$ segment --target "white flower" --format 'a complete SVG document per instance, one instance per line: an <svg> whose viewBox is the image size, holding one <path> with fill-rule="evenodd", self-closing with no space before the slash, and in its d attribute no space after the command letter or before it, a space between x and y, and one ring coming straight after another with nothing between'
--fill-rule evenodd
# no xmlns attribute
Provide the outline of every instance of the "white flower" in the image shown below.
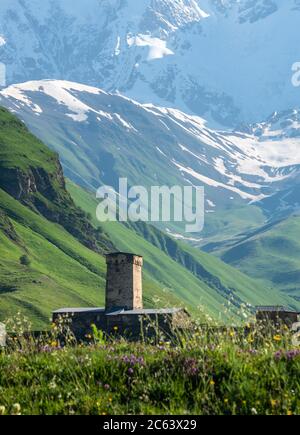
<svg viewBox="0 0 300 435"><path fill-rule="evenodd" d="M21 415L21 408L20 404L16 403L12 406L12 415Z"/></svg>

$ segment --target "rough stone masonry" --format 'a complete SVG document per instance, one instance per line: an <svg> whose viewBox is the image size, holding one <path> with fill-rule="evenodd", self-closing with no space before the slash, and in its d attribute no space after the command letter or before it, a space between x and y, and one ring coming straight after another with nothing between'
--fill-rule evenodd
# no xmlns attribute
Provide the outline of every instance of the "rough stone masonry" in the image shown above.
<svg viewBox="0 0 300 435"><path fill-rule="evenodd" d="M63 318L67 317L71 322L71 329L77 339L82 340L91 333L91 325L95 325L99 329L110 335L115 334L121 335L129 339L138 340L141 336L151 338L157 335L158 331L164 332L165 336L171 336L175 327L183 326L187 322L189 315L184 309L180 308L154 309L143 309L142 276L143 257L130 253L118 252L106 255L107 270L106 289L106 306L103 308L64 308L53 312L53 321L56 322Z"/></svg>

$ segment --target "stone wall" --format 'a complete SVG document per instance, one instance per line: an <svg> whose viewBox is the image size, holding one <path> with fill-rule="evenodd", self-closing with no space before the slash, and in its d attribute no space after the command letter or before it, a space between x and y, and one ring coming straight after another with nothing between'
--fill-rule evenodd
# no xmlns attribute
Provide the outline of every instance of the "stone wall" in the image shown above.
<svg viewBox="0 0 300 435"><path fill-rule="evenodd" d="M107 332L109 335L113 334L120 335L130 340L151 339L157 339L157 341L162 334L166 339L173 337L175 328L179 327L178 318L178 313L170 314L149 314L151 315L126 314L126 312L116 316L107 316Z"/></svg>
<svg viewBox="0 0 300 435"><path fill-rule="evenodd" d="M121 309L130 310L139 309L143 309L142 294L142 269L143 261L142 257L130 254L117 253L119 254L111 254L106 257L107 265L106 296L106 310L109 311Z"/></svg>
<svg viewBox="0 0 300 435"><path fill-rule="evenodd" d="M59 323L63 322L68 329L69 327L77 340L86 340L87 336L92 333L92 325L94 325L100 330L106 331L106 317L103 310L102 312L95 310L96 311L68 313L63 314L57 313L53 313L53 323Z"/></svg>
<svg viewBox="0 0 300 435"><path fill-rule="evenodd" d="M298 321L298 314L293 312L275 311L261 311L257 312L256 317L257 321L265 321L265 322L269 321L275 323L281 323L281 322L287 325L288 326L290 326Z"/></svg>

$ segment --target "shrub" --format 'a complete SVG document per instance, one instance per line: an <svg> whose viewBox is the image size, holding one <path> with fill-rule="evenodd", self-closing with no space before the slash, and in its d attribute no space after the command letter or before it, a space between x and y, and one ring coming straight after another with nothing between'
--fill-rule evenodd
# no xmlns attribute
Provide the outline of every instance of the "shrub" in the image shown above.
<svg viewBox="0 0 300 435"><path fill-rule="evenodd" d="M20 258L20 264L28 267L30 266L31 262L28 256L26 255L22 255Z"/></svg>

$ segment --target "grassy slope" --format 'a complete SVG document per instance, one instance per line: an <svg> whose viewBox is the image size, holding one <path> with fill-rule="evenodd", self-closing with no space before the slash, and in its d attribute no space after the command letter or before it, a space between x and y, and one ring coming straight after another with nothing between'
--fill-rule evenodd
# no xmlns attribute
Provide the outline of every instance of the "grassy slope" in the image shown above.
<svg viewBox="0 0 300 435"><path fill-rule="evenodd" d="M173 289L183 300L195 306L202 304L214 315L218 316L220 312L224 313L224 305L228 297L223 291L232 289L235 295L245 301L253 304L276 303L285 303L289 304L293 301L281 295L275 289L270 290L262 283L253 280L214 257L197 250L183 243L175 242L178 256L171 259L172 253L167 251L161 240L149 242L145 239L145 235L141 235L118 223L103 223L103 228L118 249L142 253L145 258L145 274L153 276L162 284ZM95 216L96 201L91 194L68 181L67 186L77 204L90 213ZM153 228L154 234L158 234L167 242L169 238ZM185 267L189 267L190 271L188 273Z"/></svg>
<svg viewBox="0 0 300 435"><path fill-rule="evenodd" d="M0 190L0 200L1 206L12 219L11 220L17 234L22 242L21 246L12 241L2 233L0 248L1 255L0 270L0 280L1 292L0 315L2 319L14 313L19 308L33 319L35 326L45 326L49 321L51 310L66 305L100 305L103 300L103 291L102 295L99 288L104 286L104 276L105 270L103 258L84 247L60 226L49 222L42 217L34 213ZM30 267L21 266L18 258L25 253L28 255L32 263ZM9 288L6 287L9 281Z"/></svg>
<svg viewBox="0 0 300 435"><path fill-rule="evenodd" d="M49 222L19 203L0 189L0 201L1 207L9 217L20 240L20 244L12 241L0 230L0 321L13 314L20 309L33 320L35 328L48 326L51 310L65 306L102 306L104 302L105 274L106 269L104 257L86 248L60 226ZM161 300L161 304L166 305L168 300L175 305L179 305L178 298L166 296L159 285L150 279L145 279L144 285L146 307L153 304L152 297L155 293ZM28 255L31 261L30 268L20 265L19 258L25 253Z"/></svg>
<svg viewBox="0 0 300 435"><path fill-rule="evenodd" d="M104 236L97 233L84 212L76 207L65 187L65 182L61 165L57 154L46 147L42 142L29 132L27 128L21 121L6 110L0 107L0 188L24 204L47 218L47 220L61 224L65 229L79 240L86 246L98 252L102 252L111 249L110 241Z"/></svg>
<svg viewBox="0 0 300 435"><path fill-rule="evenodd" d="M300 279L300 244L299 240L300 228L300 216L292 216L292 217L260 229L248 237L242 242L225 249L220 248L218 254L223 260L232 265L237 267L251 276L260 278L273 285L284 293L291 295L294 299L295 307L300 308L300 290L297 284Z"/></svg>
<svg viewBox="0 0 300 435"><path fill-rule="evenodd" d="M101 183L114 186L119 177L126 177L131 185L138 185L142 179L144 186L161 185L182 185L182 179L175 176L172 168L165 164L160 154L151 153L153 158L149 159L149 149L153 149L153 144L147 137L153 138L153 131L157 130L158 125L153 125L150 119L139 118L143 138L139 138L134 147L132 143L133 138L128 136L128 131L122 134L113 128L104 127L100 130L92 124L95 120L90 119L89 124L77 123L68 125L60 113L53 110L48 112L46 118L40 117L38 122L32 120L32 114L23 114L26 121L32 131L54 150L59 153L67 177L77 184L92 190L99 187ZM213 213L207 213L205 217L205 227L203 233L206 243L229 239L252 228L256 228L264 223L265 217L261 209L254 205L243 205L239 200L234 199L229 207L215 209ZM183 225L172 221L168 226L174 233L183 232ZM106 165L105 177L100 169L103 165L103 160L107 160ZM163 138L158 134L160 141L169 142L170 138ZM158 177L153 181L153 173ZM161 225L161 229L165 231L165 225ZM120 146L123 152L120 156ZM202 246L200 241L196 245Z"/></svg>
<svg viewBox="0 0 300 435"><path fill-rule="evenodd" d="M23 170L27 170L34 165L44 169L48 172L56 171L56 165L57 155L49 149L39 140L35 136L31 134L23 123L9 112L7 110L0 107L0 158L1 166L9 168L18 168Z"/></svg>
<svg viewBox="0 0 300 435"><path fill-rule="evenodd" d="M49 324L49 318L52 310L64 306L103 306L106 268L102 253L104 249L114 249L104 233L98 233L88 219L85 212L76 207L65 187L63 176L57 155L48 149L45 145L29 132L25 125L4 109L0 108L0 320L20 309L33 320L35 327L43 327ZM149 279L145 281L145 301L147 306L152 306L151 294L158 294L163 304L167 304L165 294L156 283ZM25 254L30 258L32 264L28 267L20 265L20 257ZM176 298L171 296L167 299L174 305L181 305Z"/></svg>

